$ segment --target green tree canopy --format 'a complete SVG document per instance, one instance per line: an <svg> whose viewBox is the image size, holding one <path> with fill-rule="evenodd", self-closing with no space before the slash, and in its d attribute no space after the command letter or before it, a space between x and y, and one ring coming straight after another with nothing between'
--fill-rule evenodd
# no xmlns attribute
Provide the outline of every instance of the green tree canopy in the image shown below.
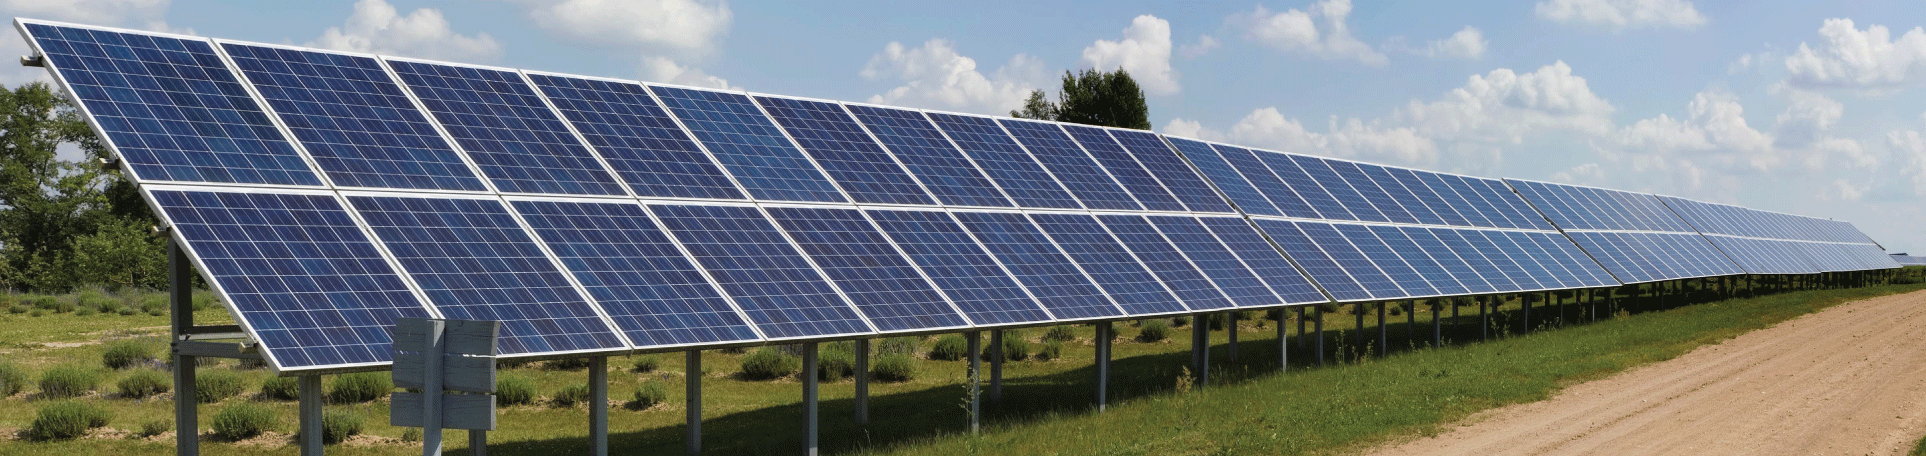
<svg viewBox="0 0 1926 456"><path fill-rule="evenodd" d="M1151 129L1144 93L1128 72L1122 69L1107 72L1091 69L1074 72L1066 71L1062 79L1062 87L1053 105L1042 90L1032 91L1023 108L1010 113L1014 117L1145 130Z"/></svg>
<svg viewBox="0 0 1926 456"><path fill-rule="evenodd" d="M56 292L85 284L156 287L165 284L163 243L139 234L156 222L132 185L103 170L98 160L110 156L70 100L43 83L31 83L8 89L0 87L0 287ZM80 153L79 161L60 158L62 148Z"/></svg>

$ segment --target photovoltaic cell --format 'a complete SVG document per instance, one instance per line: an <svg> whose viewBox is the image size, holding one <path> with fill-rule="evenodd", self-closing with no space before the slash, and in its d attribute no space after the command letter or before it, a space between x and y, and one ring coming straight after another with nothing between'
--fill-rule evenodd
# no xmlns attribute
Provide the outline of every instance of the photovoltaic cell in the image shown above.
<svg viewBox="0 0 1926 456"><path fill-rule="evenodd" d="M1419 176L1420 172L1399 168L1385 168L1387 172L1406 188L1420 202L1433 212L1440 220L1440 224L1456 226L1469 226L1470 224L1439 192Z"/></svg>
<svg viewBox="0 0 1926 456"><path fill-rule="evenodd" d="M318 186L323 184L206 41L28 23L24 26L52 68L133 172L142 181L208 182Z"/></svg>
<svg viewBox="0 0 1926 456"><path fill-rule="evenodd" d="M1403 296L1431 296L1439 294L1435 285L1373 233L1371 229L1363 225L1340 224L1332 226L1374 265L1403 290Z"/></svg>
<svg viewBox="0 0 1926 456"><path fill-rule="evenodd" d="M1498 288L1485 279L1483 274L1496 272L1475 269L1469 260L1455 252L1429 229L1418 227L1393 227L1385 226L1381 228L1394 229L1407 238L1418 247L1418 251L1425 253L1471 293L1486 293L1498 291ZM1393 238L1387 234L1386 238Z"/></svg>
<svg viewBox="0 0 1926 456"><path fill-rule="evenodd" d="M970 320L980 325L1047 321L1051 318L991 256L947 213L934 211L867 210L870 217Z"/></svg>
<svg viewBox="0 0 1926 456"><path fill-rule="evenodd" d="M721 199L745 199L744 195L729 178L649 94L640 84L540 74L528 74L535 85L617 173L636 195L646 197Z"/></svg>
<svg viewBox="0 0 1926 456"><path fill-rule="evenodd" d="M1413 191L1407 188L1404 183L1393 175L1390 168L1367 164L1356 164L1366 177L1370 177L1370 184L1377 188L1394 204L1398 204L1418 223L1434 225L1441 225L1445 224L1444 220L1437 214Z"/></svg>
<svg viewBox="0 0 1926 456"><path fill-rule="evenodd" d="M927 113L930 120L935 124L1022 208L1057 208L1078 209L1082 207L1060 184L993 120L988 118L937 113Z"/></svg>
<svg viewBox="0 0 1926 456"><path fill-rule="evenodd" d="M626 336L640 348L708 343L754 341L760 338L692 263L658 227L641 206L632 202L620 203L514 200L509 202L535 232Z"/></svg>
<svg viewBox="0 0 1926 456"><path fill-rule="evenodd" d="M1388 217L1365 199L1362 193L1352 187L1332 166L1343 166L1342 162L1335 162L1314 157L1295 155L1274 154L1260 156L1275 170L1296 188L1298 184L1280 168L1288 168L1278 163L1287 160L1296 164L1311 180L1315 182L1349 213L1351 220L1378 222L1391 221Z"/></svg>
<svg viewBox="0 0 1926 456"><path fill-rule="evenodd" d="M589 195L627 195L606 169L516 72L405 61L389 59L390 67L499 190L505 192Z"/></svg>
<svg viewBox="0 0 1926 456"><path fill-rule="evenodd" d="M1202 310L1233 307L1232 302L1181 252L1142 216L1132 215L1104 215L1098 217L1101 223L1165 286L1176 296L1183 306L1193 310Z"/></svg>
<svg viewBox="0 0 1926 456"><path fill-rule="evenodd" d="M1525 289L1500 270L1491 256L1499 253L1488 250L1481 250L1456 233L1459 230L1438 228L1425 228L1421 229L1407 229L1406 233L1421 245L1427 245L1433 242L1441 244L1464 261L1470 270L1478 274L1496 292L1504 292L1517 291Z"/></svg>
<svg viewBox="0 0 1926 456"><path fill-rule="evenodd" d="M1274 152L1256 151L1253 158L1260 162L1258 166L1271 170L1279 180L1275 188L1259 187L1275 202L1286 201L1291 203L1279 203L1279 207L1287 215L1305 218L1344 220L1353 220L1357 218L1315 179L1286 155ZM1304 205L1296 209L1286 209L1287 205L1296 206L1298 201Z"/></svg>
<svg viewBox="0 0 1926 456"><path fill-rule="evenodd" d="M1030 214L1031 219L1090 277L1129 315L1143 315L1182 312L1188 310L1134 257L1091 216L1083 214Z"/></svg>
<svg viewBox="0 0 1926 456"><path fill-rule="evenodd" d="M936 203L907 172L838 104L815 101L761 96L754 98L816 162L823 167L856 203L932 205Z"/></svg>
<svg viewBox="0 0 1926 456"><path fill-rule="evenodd" d="M856 105L844 105L932 193L945 205L1007 207L1013 205L983 173L948 140L922 113L915 111Z"/></svg>
<svg viewBox="0 0 1926 456"><path fill-rule="evenodd" d="M1195 218L1175 216L1147 216L1147 220L1160 232L1237 306L1244 307L1266 306L1285 303L1234 254Z"/></svg>
<svg viewBox="0 0 1926 456"><path fill-rule="evenodd" d="M1455 177L1438 173L1420 172L1415 173L1426 186L1436 194L1466 222L1459 226L1488 227L1496 226L1486 219L1483 212L1476 209L1469 199L1457 191L1461 185L1453 186L1452 182L1458 182Z"/></svg>
<svg viewBox="0 0 1926 456"><path fill-rule="evenodd" d="M1387 298L1409 296L1404 290L1369 258L1330 224L1306 222L1297 222L1296 226L1308 238L1367 291L1377 298Z"/></svg>
<svg viewBox="0 0 1926 456"><path fill-rule="evenodd" d="M1383 225L1374 225L1367 228L1380 239L1388 250L1399 256L1408 264L1439 294L1450 295L1466 294L1470 291L1440 263L1431 256L1436 252L1428 252L1417 244L1395 226Z"/></svg>
<svg viewBox="0 0 1926 456"><path fill-rule="evenodd" d="M1240 218L1200 217L1200 221L1278 295L1290 303L1324 302L1329 300L1305 275L1294 268L1289 260L1246 220ZM1354 281L1347 289L1357 289Z"/></svg>
<svg viewBox="0 0 1926 456"><path fill-rule="evenodd" d="M1440 233L1440 237L1455 236L1460 236L1477 251L1484 253L1485 257L1500 271L1523 290L1533 290L1551 287L1540 284L1514 260L1510 258L1510 253L1500 248L1478 230L1451 230L1447 233Z"/></svg>
<svg viewBox="0 0 1926 456"><path fill-rule="evenodd" d="M430 314L334 197L321 194L273 194L149 189L159 210L192 252L215 287L220 289L237 315L253 332L280 370L391 361L389 329L396 318L427 318Z"/></svg>
<svg viewBox="0 0 1926 456"><path fill-rule="evenodd" d="M1369 300L1374 296L1368 291L1329 255L1290 222L1270 219L1256 219L1255 223L1284 252L1297 262L1314 281L1339 301Z"/></svg>
<svg viewBox="0 0 1926 456"><path fill-rule="evenodd" d="M649 209L656 217L736 303L749 319L770 339L871 333L872 329L864 320L754 206L651 205Z"/></svg>
<svg viewBox="0 0 1926 456"><path fill-rule="evenodd" d="M1041 163L1081 201L1086 208L1094 209L1140 210L1144 209L1055 124L1005 119L998 119L999 123Z"/></svg>
<svg viewBox="0 0 1926 456"><path fill-rule="evenodd" d="M1148 210L1169 211L1186 211L1185 207L1135 159L1103 129L1077 125L1062 125L1063 129L1133 196Z"/></svg>
<svg viewBox="0 0 1926 456"><path fill-rule="evenodd" d="M1361 195L1367 203L1376 209L1392 222L1401 223L1418 223L1415 217L1393 198L1377 183L1370 179L1357 163L1335 160L1323 160L1340 177Z"/></svg>
<svg viewBox="0 0 1926 456"><path fill-rule="evenodd" d="M991 254L995 256L1057 320L1071 320L1121 316L1125 314L1086 276L1029 220L1021 214L992 212L954 212L956 217Z"/></svg>
<svg viewBox="0 0 1926 456"><path fill-rule="evenodd" d="M1210 186L1200 174L1154 133L1131 130L1109 130L1110 134L1180 201L1192 212L1236 213L1234 209Z"/></svg>
<svg viewBox="0 0 1926 456"><path fill-rule="evenodd" d="M961 327L969 324L949 303L857 209L772 207L767 212L837 285L880 332Z"/></svg>
<svg viewBox="0 0 1926 456"><path fill-rule="evenodd" d="M573 287L499 201L490 199L455 199L365 196L348 196L348 200L445 319L501 320L499 347L502 354L536 354L625 348L625 344Z"/></svg>
<svg viewBox="0 0 1926 456"><path fill-rule="evenodd" d="M370 57L223 43L222 47L331 181L337 186L486 191L486 187L374 58Z"/></svg>
<svg viewBox="0 0 1926 456"><path fill-rule="evenodd" d="M781 131L747 96L740 94L652 85L648 87L754 198L762 200L818 202L848 202L839 190Z"/></svg>

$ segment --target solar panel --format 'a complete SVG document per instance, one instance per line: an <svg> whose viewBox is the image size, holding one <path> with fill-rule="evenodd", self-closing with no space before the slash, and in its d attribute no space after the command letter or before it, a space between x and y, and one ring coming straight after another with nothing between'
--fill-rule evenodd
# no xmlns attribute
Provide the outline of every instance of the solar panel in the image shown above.
<svg viewBox="0 0 1926 456"><path fill-rule="evenodd" d="M752 206L651 204L649 210L763 333L769 339L781 339L866 334L875 331L824 278L814 267L758 209Z"/></svg>
<svg viewBox="0 0 1926 456"><path fill-rule="evenodd" d="M348 194L348 202L373 231L445 319L501 320L499 348L502 355L562 353L627 349L627 345L583 297L500 202L496 199L399 197L374 194Z"/></svg>
<svg viewBox="0 0 1926 456"><path fill-rule="evenodd" d="M1199 217L1200 221L1235 255L1241 260L1276 293L1290 303L1326 302L1329 298L1305 274L1301 272L1249 222L1240 218L1216 217Z"/></svg>
<svg viewBox="0 0 1926 456"><path fill-rule="evenodd" d="M1488 293L1500 290L1483 276L1490 271L1475 269L1467 258L1461 256L1428 229L1419 227L1402 227L1376 226L1374 230L1381 228L1381 238L1394 239L1399 237L1390 235L1389 231L1394 230L1417 246L1417 251L1422 252L1436 262L1460 284L1473 293Z"/></svg>
<svg viewBox="0 0 1926 456"><path fill-rule="evenodd" d="M1022 287L1013 277L948 214L940 211L888 210L866 210L868 215L971 321L981 325L1050 321L1052 317Z"/></svg>
<svg viewBox="0 0 1926 456"><path fill-rule="evenodd" d="M1280 178L1281 174L1272 170L1264 161L1258 158L1258 154L1270 154L1266 152L1255 152L1249 149L1226 145L1213 145L1214 149L1235 169L1265 198L1269 200L1282 215L1303 218L1322 218L1320 212L1328 208L1334 211L1340 211L1335 202L1328 199L1328 194L1318 193L1303 193L1295 191ZM1301 189L1306 192L1323 192L1314 186ZM1321 195L1324 199L1312 199Z"/></svg>
<svg viewBox="0 0 1926 456"><path fill-rule="evenodd" d="M1403 290L1403 297L1418 297L1439 295L1437 287L1368 228L1364 225L1344 224L1331 225L1365 257Z"/></svg>
<svg viewBox="0 0 1926 456"><path fill-rule="evenodd" d="M1471 226L1469 221L1435 189L1420 176L1420 172L1399 168L1385 168L1387 172L1439 219L1437 224L1456 226Z"/></svg>
<svg viewBox="0 0 1926 456"><path fill-rule="evenodd" d="M1059 321L1090 319L1121 316L1126 314L1040 231L1036 225L1019 213L1001 212L953 212L954 216L973 234L974 238L1002 264Z"/></svg>
<svg viewBox="0 0 1926 456"><path fill-rule="evenodd" d="M384 58L405 85L498 189L503 192L587 195L627 195L608 170L581 142L518 72L507 70L439 64Z"/></svg>
<svg viewBox="0 0 1926 456"><path fill-rule="evenodd" d="M1089 209L1138 210L1143 209L1114 179L1099 166L1055 124L1007 119L998 119L997 123L1001 125L1041 164Z"/></svg>
<svg viewBox="0 0 1926 456"><path fill-rule="evenodd" d="M719 167L654 99L642 85L628 82L536 73L528 73L529 78L595 151L600 154L636 195L646 197L718 199L745 199L744 194Z"/></svg>
<svg viewBox="0 0 1926 456"><path fill-rule="evenodd" d="M1174 148L1195 165L1201 175L1235 205L1237 210L1254 215L1281 215L1283 214L1228 162L1208 144L1196 141L1175 137L1165 137ZM1229 209L1223 212L1234 212Z"/></svg>
<svg viewBox="0 0 1926 456"><path fill-rule="evenodd" d="M815 161L824 168L854 201L858 203L928 205L936 203L909 174L838 104L798 99L758 96L754 98Z"/></svg>
<svg viewBox="0 0 1926 456"><path fill-rule="evenodd" d="M206 189L148 187L160 215L185 242L184 246L235 315L262 345L265 357L280 371L386 362L391 360L390 336L386 328L397 318L428 318L431 314L331 193L316 192L270 194Z"/></svg>
<svg viewBox="0 0 1926 456"><path fill-rule="evenodd" d="M221 46L247 80L335 185L345 187L487 191L480 179L373 57L221 42Z"/></svg>
<svg viewBox="0 0 1926 456"><path fill-rule="evenodd" d="M1391 220L1386 214L1374 206L1357 190L1345 180L1335 167L1345 167L1346 163L1331 161L1313 157L1297 155L1274 154L1261 156L1275 170L1281 169L1278 162L1287 161L1295 163L1310 179L1314 181L1351 215L1349 219L1370 222L1386 222ZM1285 171L1279 171L1280 176L1284 176ZM1286 182L1291 182L1291 177L1286 177ZM1292 182L1296 189L1298 183Z"/></svg>
<svg viewBox="0 0 1926 456"><path fill-rule="evenodd" d="M1296 226L1302 233L1375 298L1381 299L1402 297L1412 295L1400 286L1398 282L1390 276L1331 224L1307 222L1296 222Z"/></svg>
<svg viewBox="0 0 1926 456"><path fill-rule="evenodd" d="M1145 269L1145 264L1138 260L1091 216L1086 214L1039 213L1028 215L1050 239L1125 312L1131 315L1150 315L1183 312L1189 310L1173 296L1165 286Z"/></svg>
<svg viewBox="0 0 1926 456"><path fill-rule="evenodd" d="M1382 242L1384 248L1398 256L1419 275L1426 285L1434 289L1437 294L1452 295L1465 294L1471 292L1459 279L1451 274L1442 263L1432 257L1432 253L1417 244L1395 226L1383 225L1374 225L1366 227ZM1355 239L1363 236L1346 233ZM1470 277L1476 279L1475 274ZM1449 254L1448 249L1444 253Z"/></svg>
<svg viewBox="0 0 1926 456"><path fill-rule="evenodd" d="M1109 134L1115 139L1191 212L1235 213L1234 209L1187 163L1172 149L1154 133L1134 130L1110 129Z"/></svg>
<svg viewBox="0 0 1926 456"><path fill-rule="evenodd" d="M1320 249L1318 245L1288 221L1265 219L1254 219L1257 225L1281 250L1302 267L1307 275L1338 301L1359 301L1373 299L1373 294L1333 258Z"/></svg>
<svg viewBox="0 0 1926 456"><path fill-rule="evenodd" d="M1203 225L1196 218L1175 216L1148 216L1147 221L1208 278L1234 305L1242 307L1255 307L1289 303L1277 295ZM1303 281L1305 288L1310 288L1308 281ZM1313 300L1323 300L1321 294ZM1315 289L1310 289L1311 294L1315 295ZM1198 304L1190 304L1195 309Z"/></svg>
<svg viewBox="0 0 1926 456"><path fill-rule="evenodd" d="M538 237L548 247L617 326L638 348L680 346L710 343L757 341L761 337L711 282L662 231L640 204L629 202L512 199L508 202Z"/></svg>
<svg viewBox="0 0 1926 456"><path fill-rule="evenodd" d="M1396 223L1418 223L1415 217L1400 204L1391 197L1387 191L1369 178L1356 163L1334 160L1323 160L1346 183L1355 190L1374 208L1390 221Z"/></svg>
<svg viewBox="0 0 1926 456"><path fill-rule="evenodd" d="M1409 189L1385 167L1360 163L1356 165L1363 174L1370 179L1369 185L1380 190L1384 198L1394 204L1399 204L1409 215L1415 223L1434 225L1444 225L1445 221L1421 200L1416 193Z"/></svg>
<svg viewBox="0 0 1926 456"><path fill-rule="evenodd" d="M1518 195L1544 216L1561 229L1614 275L1628 283L1742 273L1744 269L1723 254L1710 242L1650 195L1569 185L1507 179L1504 183L1517 190ZM1598 279L1595 275L1582 278L1573 273L1567 282L1594 283ZM1598 235L1577 236L1586 232L1604 232Z"/></svg>
<svg viewBox="0 0 1926 456"><path fill-rule="evenodd" d="M1103 129L1078 125L1062 125L1064 131L1092 157L1146 209L1160 211L1183 211L1188 210L1162 184Z"/></svg>
<svg viewBox="0 0 1926 456"><path fill-rule="evenodd" d="M1342 203L1304 168L1284 154L1258 150L1254 150L1254 156L1261 165L1273 171L1280 183L1273 188L1259 187L1288 216L1342 220L1358 220L1359 216L1353 214L1346 204ZM1286 206L1298 206L1297 201L1302 201L1304 206L1293 209ZM1299 212L1294 216L1294 210Z"/></svg>
<svg viewBox="0 0 1926 456"><path fill-rule="evenodd" d="M814 261L880 332L967 327L969 323L896 248L859 210L848 208L768 207L767 212Z"/></svg>
<svg viewBox="0 0 1926 456"><path fill-rule="evenodd" d="M1422 244L1438 243L1463 260L1470 270L1476 273L1497 292L1510 292L1524 290L1528 288L1516 282L1511 276L1498 268L1497 261L1504 258L1489 249L1481 249L1462 236L1455 229L1430 228L1417 230L1409 230L1405 232Z"/></svg>
<svg viewBox="0 0 1926 456"><path fill-rule="evenodd" d="M998 185L1020 207L1077 209L1082 207L1057 180L1053 177L991 118L928 112L927 116Z"/></svg>
<svg viewBox="0 0 1926 456"><path fill-rule="evenodd" d="M1008 207L1013 205L985 175L920 112L898 109L851 104L843 105L913 174L944 204L963 206Z"/></svg>
<svg viewBox="0 0 1926 456"><path fill-rule="evenodd" d="M847 198L828 179L746 95L659 85L647 85L650 90L734 177L754 198L768 201L847 202Z"/></svg>
<svg viewBox="0 0 1926 456"><path fill-rule="evenodd" d="M1466 221L1462 226L1477 227L1497 227L1494 223L1486 218L1483 211L1478 210L1470 199L1459 193L1458 188L1463 185L1453 185L1453 183L1463 184L1453 176L1439 173L1423 172L1414 173L1427 188L1437 194L1451 210L1457 214Z"/></svg>
<svg viewBox="0 0 1926 456"><path fill-rule="evenodd" d="M45 66L57 76L102 134L102 140L123 159L127 170L139 181L205 182L318 186L324 184L270 120L205 39L170 35L140 34L22 21L22 31L45 58Z"/></svg>
<svg viewBox="0 0 1926 456"><path fill-rule="evenodd" d="M1143 267L1147 269L1186 307L1192 310L1203 310L1233 307L1233 303L1180 251L1168 239L1140 215L1102 215L1097 218L1136 259Z"/></svg>

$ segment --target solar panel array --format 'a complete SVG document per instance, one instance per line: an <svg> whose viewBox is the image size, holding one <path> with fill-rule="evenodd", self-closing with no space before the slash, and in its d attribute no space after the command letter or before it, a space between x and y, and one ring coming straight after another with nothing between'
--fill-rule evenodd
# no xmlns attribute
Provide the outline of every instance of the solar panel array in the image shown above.
<svg viewBox="0 0 1926 456"><path fill-rule="evenodd" d="M1501 181L1250 149L1128 130L825 101L22 20L15 23L79 105L192 258L278 371L364 368L388 363L391 323L402 316L501 320L506 356L546 356L859 337L1134 318L1225 309L1618 285L1617 280ZM1849 241L1773 239L1815 249ZM1730 238L1756 240L1766 233L1736 232Z"/></svg>
<svg viewBox="0 0 1926 456"><path fill-rule="evenodd" d="M1915 256L1900 254L1892 254L1891 257L1895 262L1903 266L1926 266L1926 257Z"/></svg>
<svg viewBox="0 0 1926 456"><path fill-rule="evenodd" d="M1589 187L1513 179L1506 179L1507 183L1623 283L1637 283L1746 273L1744 269L1677 215L1655 195Z"/></svg>
<svg viewBox="0 0 1926 456"><path fill-rule="evenodd" d="M1661 195L1660 199L1749 272L1755 274L1802 274L1895 268L1899 266L1876 244L1848 222L1785 214Z"/></svg>

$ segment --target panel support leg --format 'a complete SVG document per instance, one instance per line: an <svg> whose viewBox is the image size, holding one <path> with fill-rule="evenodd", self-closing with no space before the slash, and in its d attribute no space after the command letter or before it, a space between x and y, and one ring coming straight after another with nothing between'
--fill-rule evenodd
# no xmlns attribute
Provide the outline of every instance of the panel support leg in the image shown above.
<svg viewBox="0 0 1926 456"><path fill-rule="evenodd" d="M1408 344L1414 343L1415 337L1415 313L1417 300L1407 300L1406 304L1403 309L1407 317L1407 323L1406 328Z"/></svg>
<svg viewBox="0 0 1926 456"><path fill-rule="evenodd" d="M1386 324L1386 316L1387 308L1390 302L1377 302L1377 330L1379 338L1378 345L1376 352L1380 358L1388 354L1388 328Z"/></svg>
<svg viewBox="0 0 1926 456"><path fill-rule="evenodd" d="M1365 313L1368 312L1364 307L1365 303L1360 302L1353 305L1353 313L1355 317L1355 325L1352 333L1354 341L1354 354L1361 356L1365 353L1363 349L1365 345L1364 333L1365 321Z"/></svg>
<svg viewBox="0 0 1926 456"><path fill-rule="evenodd" d="M1095 347L1097 386L1096 390L1097 410L1100 414L1107 409L1107 388L1111 358L1111 348L1113 327L1110 322L1101 322L1096 325L1096 339L1094 343Z"/></svg>
<svg viewBox="0 0 1926 456"><path fill-rule="evenodd" d="M1481 341L1489 341L1490 323L1489 311L1490 305L1488 300L1485 302L1480 302L1481 336Z"/></svg>
<svg viewBox="0 0 1926 456"><path fill-rule="evenodd" d="M990 374L988 400L992 403L999 403L1002 396L1002 369L1005 356L1003 349L1003 340L1004 332L1000 330L990 330L989 348Z"/></svg>
<svg viewBox="0 0 1926 456"><path fill-rule="evenodd" d="M976 434L979 430L979 419L981 407L981 389L980 356L976 355L981 352L980 332L976 331L969 331L967 338L967 351L969 358L968 366L969 400L968 420L971 434Z"/></svg>
<svg viewBox="0 0 1926 456"><path fill-rule="evenodd" d="M1519 297L1523 311L1521 324L1522 326L1521 334L1529 334L1532 328L1531 321L1531 315L1533 296L1529 294L1520 294Z"/></svg>
<svg viewBox="0 0 1926 456"><path fill-rule="evenodd" d="M803 402L805 426L805 455L810 456L816 456L819 452L818 436L819 432L818 405L818 380L819 376L818 353L818 343L813 342L803 344L803 363L801 375L803 379Z"/></svg>
<svg viewBox="0 0 1926 456"><path fill-rule="evenodd" d="M1238 358L1238 332L1237 317L1240 315L1235 311L1225 311L1227 338L1227 360L1231 362L1236 362Z"/></svg>
<svg viewBox="0 0 1926 456"><path fill-rule="evenodd" d="M607 356L595 356L589 358L589 380L590 398L589 398L591 450L595 456L605 456L609 454L608 391L608 379Z"/></svg>
<svg viewBox="0 0 1926 456"><path fill-rule="evenodd" d="M1434 330L1434 337L1433 348L1442 348L1442 326L1441 322L1442 312L1441 302L1435 299L1431 303L1431 313Z"/></svg>
<svg viewBox="0 0 1926 456"><path fill-rule="evenodd" d="M1297 337L1294 344L1301 350L1305 347L1304 335L1306 332L1307 321L1305 307L1297 307Z"/></svg>
<svg viewBox="0 0 1926 456"><path fill-rule="evenodd" d="M323 409L320 376L316 375L297 376L297 382L299 397L298 414L299 429L298 436L300 449L302 456L319 456L323 454L322 428Z"/></svg>
<svg viewBox="0 0 1926 456"><path fill-rule="evenodd" d="M1288 328L1285 317L1287 311L1283 309L1279 309L1277 323L1277 349L1279 350L1280 362L1279 371L1287 371L1288 367L1288 353L1289 349Z"/></svg>
<svg viewBox="0 0 1926 456"><path fill-rule="evenodd" d="M1199 313L1193 315L1192 352L1193 376L1197 387L1201 387L1207 384L1209 363L1208 338L1209 325L1207 320L1208 314Z"/></svg>
<svg viewBox="0 0 1926 456"><path fill-rule="evenodd" d="M174 369L176 441L177 454L189 456L198 455L198 405L196 401L196 379L197 357L180 354L177 347L170 347ZM192 265L178 241L169 240L170 300L172 327L171 344L178 344L182 337L194 324L191 281Z"/></svg>
<svg viewBox="0 0 1926 456"><path fill-rule="evenodd" d="M1325 335L1323 326L1324 320L1324 308L1321 304L1315 311L1315 343L1314 347L1316 354L1316 362L1319 367L1324 366L1325 352L1324 343Z"/></svg>
<svg viewBox="0 0 1926 456"><path fill-rule="evenodd" d="M702 360L700 350L690 350L686 352L685 371L685 406L686 410L685 441L687 454L693 456L701 454L702 418L701 382L703 377L701 364Z"/></svg>
<svg viewBox="0 0 1926 456"><path fill-rule="evenodd" d="M855 422L860 425L867 425L869 420L869 398L868 383L870 375L869 363L870 359L871 339L860 339L855 342L856 357L854 402L855 408Z"/></svg>
<svg viewBox="0 0 1926 456"><path fill-rule="evenodd" d="M486 431L478 430L468 430L469 440L469 456L487 456L487 442Z"/></svg>

